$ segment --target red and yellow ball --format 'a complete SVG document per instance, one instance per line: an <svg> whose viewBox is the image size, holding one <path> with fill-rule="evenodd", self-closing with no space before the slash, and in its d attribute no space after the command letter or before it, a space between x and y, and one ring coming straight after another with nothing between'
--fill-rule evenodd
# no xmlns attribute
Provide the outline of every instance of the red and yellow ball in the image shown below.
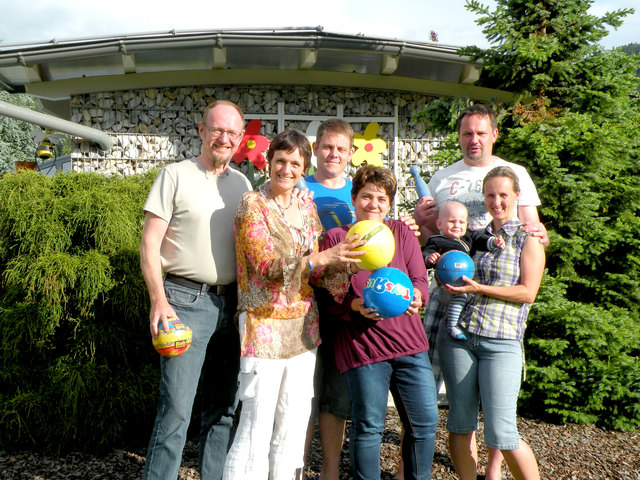
<svg viewBox="0 0 640 480"><path fill-rule="evenodd" d="M192 340L192 332L190 328L175 318L167 318L170 330L167 334L162 328L162 324L159 324L158 336L154 340L152 337L152 343L156 351L161 355L167 357L175 357L181 355L190 347Z"/></svg>

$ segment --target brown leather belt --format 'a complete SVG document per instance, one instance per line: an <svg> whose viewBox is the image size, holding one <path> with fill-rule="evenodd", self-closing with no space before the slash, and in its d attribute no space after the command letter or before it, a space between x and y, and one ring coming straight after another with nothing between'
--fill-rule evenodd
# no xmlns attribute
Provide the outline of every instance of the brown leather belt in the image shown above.
<svg viewBox="0 0 640 480"><path fill-rule="evenodd" d="M168 272L165 276L165 280L171 283L188 288L190 288L205 293L210 291L219 296L223 296L230 292L237 287L235 282L227 285L213 285L197 282Z"/></svg>

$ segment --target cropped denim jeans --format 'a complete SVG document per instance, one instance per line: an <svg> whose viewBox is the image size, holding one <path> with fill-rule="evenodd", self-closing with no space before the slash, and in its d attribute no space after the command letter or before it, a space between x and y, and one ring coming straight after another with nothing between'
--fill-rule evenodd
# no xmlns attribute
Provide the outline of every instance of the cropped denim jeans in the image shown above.
<svg viewBox="0 0 640 480"><path fill-rule="evenodd" d="M388 399L388 392L391 391L395 405L405 430L402 454L405 465L404 476L405 480L430 478L438 416L434 378L427 351L353 368L344 373L352 405L352 421L350 446L352 477L356 479L369 480L380 480L380 449Z"/></svg>
<svg viewBox="0 0 640 480"><path fill-rule="evenodd" d="M453 338L446 332L446 328L440 328L437 339L440 358L450 405L448 416L447 428L451 433L466 434L477 430L480 403L483 410L485 443L489 447L502 450L513 450L519 448L519 437L516 419L517 402L523 373L523 344L517 340L497 339L480 336L465 331L466 340L458 340Z"/></svg>
<svg viewBox="0 0 640 480"><path fill-rule="evenodd" d="M235 410L239 363L239 336L232 320L237 308L237 292L233 284L224 295L219 296L214 292L203 292L164 281L167 298L181 321L193 331L192 345L184 354L172 358L160 357L161 376L159 392L160 396L157 414L147 453L143 479L168 479L173 480L177 478L195 397L200 383L199 393L202 405L199 452L199 467L200 477L209 480L221 479L226 455L232 440L233 415Z"/></svg>

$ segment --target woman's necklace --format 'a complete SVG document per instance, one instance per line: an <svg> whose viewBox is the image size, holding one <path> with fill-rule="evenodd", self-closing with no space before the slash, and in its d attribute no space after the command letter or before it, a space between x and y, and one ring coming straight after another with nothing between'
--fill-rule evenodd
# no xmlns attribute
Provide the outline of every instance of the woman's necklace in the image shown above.
<svg viewBox="0 0 640 480"><path fill-rule="evenodd" d="M293 195L291 195L288 205L285 207L281 206L276 199L270 184L269 183L268 187L270 195L271 195L274 202L280 211L282 216L285 217L285 212L292 206L293 200Z"/></svg>

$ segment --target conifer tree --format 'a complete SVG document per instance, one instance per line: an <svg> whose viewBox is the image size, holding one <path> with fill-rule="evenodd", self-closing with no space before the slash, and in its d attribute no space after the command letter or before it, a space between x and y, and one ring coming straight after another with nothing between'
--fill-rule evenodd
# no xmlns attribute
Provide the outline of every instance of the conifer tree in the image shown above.
<svg viewBox="0 0 640 480"><path fill-rule="evenodd" d="M459 51L483 63L482 85L514 92L518 100L508 105L493 105L501 111L500 134L493 153L528 168L543 204L538 208L552 240L547 250L547 271L529 319L525 345L528 361L528 382L524 385L521 412L532 416L625 429L640 427L640 174L640 103L637 96L639 56L626 56L620 49L606 50L597 43L607 35L607 27L618 27L633 9L622 9L597 17L589 13L591 0L497 0L494 11L474 0L467 1L467 8L478 15L477 22L493 46L484 51L472 45ZM458 101L438 101L421 114L436 131L450 131L450 121L465 105ZM441 155L450 162L451 152Z"/></svg>
<svg viewBox="0 0 640 480"><path fill-rule="evenodd" d="M474 46L462 49L461 53L483 61L483 85L549 100L554 107L565 107L576 110L590 108L599 103L603 97L617 97L624 94L631 84L636 85L638 81L629 76L623 65L628 59L619 52L605 52L598 44L608 33L607 26L616 28L622 25L624 16L634 13L634 9L622 9L597 17L590 14L591 0L546 0L535 2L516 0L498 0L496 9L492 12L476 0L469 0L466 7L480 17L475 21L481 26L487 39L497 45L484 51Z"/></svg>

